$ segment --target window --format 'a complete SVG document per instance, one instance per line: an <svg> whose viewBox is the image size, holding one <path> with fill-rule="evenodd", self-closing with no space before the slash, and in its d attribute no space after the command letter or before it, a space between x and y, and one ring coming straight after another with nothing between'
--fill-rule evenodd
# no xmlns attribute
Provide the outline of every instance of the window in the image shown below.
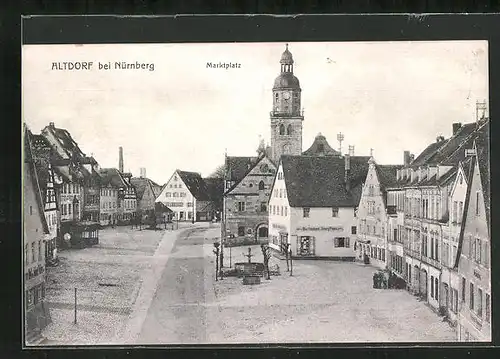
<svg viewBox="0 0 500 359"><path fill-rule="evenodd" d="M259 183L259 190L264 190L265 188L264 180L263 182L262 179Z"/></svg>
<svg viewBox="0 0 500 359"><path fill-rule="evenodd" d="M27 243L24 247L24 260L26 264L29 264L28 251L28 246Z"/></svg>
<svg viewBox="0 0 500 359"><path fill-rule="evenodd" d="M32 207L30 204L29 211L30 215L34 214L33 213Z"/></svg>
<svg viewBox="0 0 500 359"><path fill-rule="evenodd" d="M179 197L179 194L177 192L173 192L173 197Z"/></svg>
<svg viewBox="0 0 500 359"><path fill-rule="evenodd" d="M485 299L485 318L486 322L490 323L490 295L488 294L486 294Z"/></svg>
<svg viewBox="0 0 500 359"><path fill-rule="evenodd" d="M266 212L267 210L267 206L266 202L261 202L261 206L260 211L262 212Z"/></svg>
<svg viewBox="0 0 500 359"><path fill-rule="evenodd" d="M351 229L351 234L357 234L357 227L356 226L352 226Z"/></svg>
<svg viewBox="0 0 500 359"><path fill-rule="evenodd" d="M431 283L431 297L434 298L434 278L435 277L431 276L430 285Z"/></svg>
<svg viewBox="0 0 500 359"><path fill-rule="evenodd" d="M239 203L238 201L238 211L242 212L245 211L245 202L240 201Z"/></svg>
<svg viewBox="0 0 500 359"><path fill-rule="evenodd" d="M345 237L335 237L334 240L334 247L336 248L340 248L344 247L345 248L349 248L349 238ZM374 249L373 247L372 250Z"/></svg>
<svg viewBox="0 0 500 359"><path fill-rule="evenodd" d="M33 241L31 244L31 262L34 263L35 261L35 244Z"/></svg>
<svg viewBox="0 0 500 359"><path fill-rule="evenodd" d="M477 306L477 315L482 318L482 303L483 293L482 289L478 288Z"/></svg>
<svg viewBox="0 0 500 359"><path fill-rule="evenodd" d="M42 250L41 241L38 241L38 260L41 261L42 259Z"/></svg>
<svg viewBox="0 0 500 359"><path fill-rule="evenodd" d="M293 134L292 131L292 127L290 123L287 128L287 135L291 135Z"/></svg>
<svg viewBox="0 0 500 359"><path fill-rule="evenodd" d="M458 223L461 223L462 222L463 214L463 202L461 201L459 202L458 213Z"/></svg>
<svg viewBox="0 0 500 359"><path fill-rule="evenodd" d="M452 222L454 223L458 223L458 219L457 206L457 201L455 201L454 200L453 205Z"/></svg>
<svg viewBox="0 0 500 359"><path fill-rule="evenodd" d="M287 208L285 205L284 210L284 215L287 216L288 215L287 212Z"/></svg>
<svg viewBox="0 0 500 359"><path fill-rule="evenodd" d="M438 249L439 251L439 244L437 236L436 237L434 240L435 242L434 241L435 248L434 253L435 257L434 258L435 260L439 260Z"/></svg>
<svg viewBox="0 0 500 359"><path fill-rule="evenodd" d="M304 218L308 218L310 215L310 208L303 208L303 216Z"/></svg>
<svg viewBox="0 0 500 359"><path fill-rule="evenodd" d="M435 289L434 298L437 300L439 300L438 291L439 293L439 281L437 277L435 277L435 283L434 287Z"/></svg>
<svg viewBox="0 0 500 359"><path fill-rule="evenodd" d="M461 300L463 302L465 302L466 298L466 281L465 277L462 277L462 284L461 289L462 287Z"/></svg>
<svg viewBox="0 0 500 359"><path fill-rule="evenodd" d="M279 128L279 134L281 135L285 135L285 127L282 123Z"/></svg>
<svg viewBox="0 0 500 359"><path fill-rule="evenodd" d="M280 214L282 217L284 213L283 206L280 206Z"/></svg>
<svg viewBox="0 0 500 359"><path fill-rule="evenodd" d="M470 298L469 306L470 310L474 310L474 285L471 281L470 285L469 300Z"/></svg>
<svg viewBox="0 0 500 359"><path fill-rule="evenodd" d="M337 207L333 207L332 210L332 217L338 217L338 215L339 209Z"/></svg>
<svg viewBox="0 0 500 359"><path fill-rule="evenodd" d="M186 197L186 193L182 192L180 193L180 197Z"/></svg>
<svg viewBox="0 0 500 359"><path fill-rule="evenodd" d="M477 217L478 215L479 217L479 196L480 198L479 194L480 194L478 190L476 193L475 213Z"/></svg>
<svg viewBox="0 0 500 359"><path fill-rule="evenodd" d="M238 229L238 236L244 236L245 234L245 227L243 226L239 226Z"/></svg>

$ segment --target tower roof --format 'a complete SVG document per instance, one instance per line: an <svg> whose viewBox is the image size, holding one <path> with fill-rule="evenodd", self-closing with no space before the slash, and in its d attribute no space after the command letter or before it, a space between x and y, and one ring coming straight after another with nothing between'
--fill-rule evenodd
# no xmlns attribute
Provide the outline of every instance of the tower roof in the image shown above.
<svg viewBox="0 0 500 359"><path fill-rule="evenodd" d="M293 75L293 65L294 61L291 53L288 49L288 44L286 44L286 48L281 57L280 63L281 65L281 72L279 76L275 79L274 83L273 90L282 89L287 89L300 90L300 85L299 81L297 77Z"/></svg>
<svg viewBox="0 0 500 359"><path fill-rule="evenodd" d="M288 44L286 44L286 48L281 57L280 63L283 64L292 64L294 63L292 54L291 53L288 49Z"/></svg>
<svg viewBox="0 0 500 359"><path fill-rule="evenodd" d="M325 137L320 132L315 138L314 142L309 149L303 152L303 155L314 156L341 156L340 152L333 149L328 143Z"/></svg>

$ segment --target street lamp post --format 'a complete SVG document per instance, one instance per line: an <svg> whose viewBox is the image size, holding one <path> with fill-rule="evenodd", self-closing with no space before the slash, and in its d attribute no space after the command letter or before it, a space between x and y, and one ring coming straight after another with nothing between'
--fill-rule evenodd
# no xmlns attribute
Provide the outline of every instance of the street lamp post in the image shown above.
<svg viewBox="0 0 500 359"><path fill-rule="evenodd" d="M219 263L219 245L221 245L217 242L214 242L214 245L215 249L213 251L214 255L215 253L216 259L215 263L216 265L216 281L218 281Z"/></svg>

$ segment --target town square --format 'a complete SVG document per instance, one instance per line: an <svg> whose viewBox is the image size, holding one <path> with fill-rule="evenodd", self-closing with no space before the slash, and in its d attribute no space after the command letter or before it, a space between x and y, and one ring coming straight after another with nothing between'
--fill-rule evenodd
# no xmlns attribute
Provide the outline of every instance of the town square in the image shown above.
<svg viewBox="0 0 500 359"><path fill-rule="evenodd" d="M421 43L312 43L142 45L141 51L123 44L108 52L97 46L71 47L75 62L97 53L94 63L139 63L117 74L89 67L85 74L51 69L52 63L62 63L70 46L26 47L23 62L27 80L23 83L25 114L23 129L23 221L25 340L27 346L330 343L490 342L491 338L490 182L487 44L480 41ZM428 89L428 78L435 78L435 87ZM224 53L223 59L209 58ZM416 72L428 68L428 74Z"/></svg>

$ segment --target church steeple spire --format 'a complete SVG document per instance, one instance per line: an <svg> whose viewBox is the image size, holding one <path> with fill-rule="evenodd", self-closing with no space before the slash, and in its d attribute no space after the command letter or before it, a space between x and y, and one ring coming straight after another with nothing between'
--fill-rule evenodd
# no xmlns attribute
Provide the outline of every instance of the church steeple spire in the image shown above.
<svg viewBox="0 0 500 359"><path fill-rule="evenodd" d="M292 73L293 75L293 63L294 63L292 54L291 53L288 49L288 44L287 42L286 47L286 48L281 57L280 63L281 65L281 73Z"/></svg>

